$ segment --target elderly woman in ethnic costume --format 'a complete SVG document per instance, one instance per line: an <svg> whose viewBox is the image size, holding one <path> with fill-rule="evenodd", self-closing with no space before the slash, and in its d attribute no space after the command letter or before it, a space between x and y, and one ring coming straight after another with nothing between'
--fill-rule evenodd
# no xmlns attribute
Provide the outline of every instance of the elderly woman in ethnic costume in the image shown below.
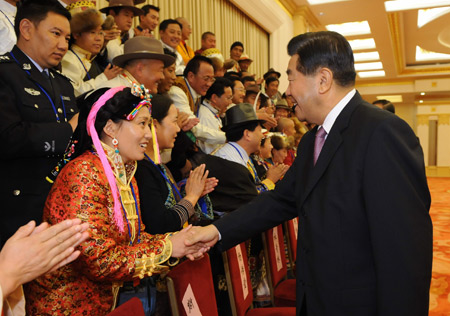
<svg viewBox="0 0 450 316"><path fill-rule="evenodd" d="M134 175L137 165L136 161L143 159L146 148L151 144L149 97L142 87L135 85L132 89L122 87L98 90L92 93L81 106L79 125L74 135L74 145L70 155L72 159L62 169L57 177L46 201L43 220L53 224L68 218L77 217L90 224L91 239L80 245L81 255L76 261L52 273L46 274L26 286L27 315L106 315L115 305L118 293L121 301L120 286L126 281L140 284L138 279L167 271L170 257L179 258L186 255L191 259L199 257L208 249L201 245L191 248L186 248L183 243L191 226L176 234L149 235L141 221L139 194ZM88 106L94 103L90 111Z"/></svg>
<svg viewBox="0 0 450 316"><path fill-rule="evenodd" d="M96 60L97 55L105 45L104 32L102 29L103 19L101 13L95 9L95 3L93 8L88 7L86 10L78 12L72 10L72 18L70 22L72 37L71 35L70 46L61 63L62 67L62 73L71 79L74 91L76 97L86 92L97 88L107 81L116 77L121 71L120 67L109 65L104 69Z"/></svg>

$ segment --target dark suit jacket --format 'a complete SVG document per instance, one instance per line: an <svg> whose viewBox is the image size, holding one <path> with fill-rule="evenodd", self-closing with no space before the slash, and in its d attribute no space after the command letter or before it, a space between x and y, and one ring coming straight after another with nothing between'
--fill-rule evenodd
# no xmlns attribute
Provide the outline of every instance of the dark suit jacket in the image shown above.
<svg viewBox="0 0 450 316"><path fill-rule="evenodd" d="M235 162L211 155L204 155L199 162L205 164L206 168L209 172L209 177L215 177L219 180L219 184L209 195L215 211L224 212L230 212L235 210L239 207L246 204L255 198L258 194L253 177L247 168Z"/></svg>
<svg viewBox="0 0 450 316"><path fill-rule="evenodd" d="M0 213L0 236L3 243L21 226L34 219L39 224L42 220L44 204L51 186L45 179L56 165L64 152L72 135L72 126L64 121L64 109L68 120L78 112L72 86L67 78L50 68L51 83L43 76L31 61L16 45L11 52L0 57L0 172L2 176L0 187L0 198L2 202ZM57 122L53 107L45 93L52 99L61 122Z"/></svg>
<svg viewBox="0 0 450 316"><path fill-rule="evenodd" d="M316 128L301 139L296 160L284 178L276 187L274 191L263 193L252 202L214 223L221 233L223 249L229 248L253 235L299 215L298 255L297 264L297 311L305 302L308 315L335 315L350 316L355 315L405 316L428 315L428 301L432 262L432 226L429 214L430 196L425 175L422 149L411 128L402 120L389 112L378 109L362 100L358 92L341 112L330 131L316 165L313 167L313 151Z"/></svg>

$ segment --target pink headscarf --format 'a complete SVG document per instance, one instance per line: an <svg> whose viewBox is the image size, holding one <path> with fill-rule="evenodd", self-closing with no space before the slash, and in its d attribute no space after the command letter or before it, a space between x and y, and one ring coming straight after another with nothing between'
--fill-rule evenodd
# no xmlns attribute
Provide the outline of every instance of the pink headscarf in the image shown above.
<svg viewBox="0 0 450 316"><path fill-rule="evenodd" d="M121 204L119 198L119 194L114 174L108 160L100 141L99 137L95 128L95 123L98 111L102 106L118 92L123 90L125 87L121 85L120 87L112 88L106 91L94 104L91 109L87 119L87 133L91 136L93 144L102 163L109 185L110 185L114 201L114 218L115 222L118 227L120 232L123 233L124 231L124 225L123 216L121 210Z"/></svg>

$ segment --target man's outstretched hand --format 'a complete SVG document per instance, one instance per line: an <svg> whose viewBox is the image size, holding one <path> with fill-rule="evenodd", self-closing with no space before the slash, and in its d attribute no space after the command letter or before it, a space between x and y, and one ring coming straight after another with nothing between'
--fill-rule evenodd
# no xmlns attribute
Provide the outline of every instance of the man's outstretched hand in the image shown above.
<svg viewBox="0 0 450 316"><path fill-rule="evenodd" d="M219 239L219 232L217 228L213 225L209 225L204 227L198 226L193 226L189 231L185 240L185 244L187 247L191 247L199 242L203 246L210 247L214 246ZM191 260L195 260L201 258L204 254L188 254L187 257Z"/></svg>

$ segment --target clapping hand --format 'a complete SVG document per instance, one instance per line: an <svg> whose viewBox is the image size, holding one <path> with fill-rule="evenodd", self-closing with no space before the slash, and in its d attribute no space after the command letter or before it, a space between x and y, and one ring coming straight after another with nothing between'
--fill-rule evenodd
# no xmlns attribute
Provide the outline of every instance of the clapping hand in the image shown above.
<svg viewBox="0 0 450 316"><path fill-rule="evenodd" d="M9 239L8 239L0 253L0 283L5 298L19 286L36 278L43 274L54 271L62 266L71 262L80 255L80 251L74 249L75 247L88 238L89 234L86 231L89 227L87 223L82 224L80 219L75 219L71 220L67 220L51 226L47 223L43 223L36 227L35 221L31 221L27 225L20 227L16 233Z"/></svg>

